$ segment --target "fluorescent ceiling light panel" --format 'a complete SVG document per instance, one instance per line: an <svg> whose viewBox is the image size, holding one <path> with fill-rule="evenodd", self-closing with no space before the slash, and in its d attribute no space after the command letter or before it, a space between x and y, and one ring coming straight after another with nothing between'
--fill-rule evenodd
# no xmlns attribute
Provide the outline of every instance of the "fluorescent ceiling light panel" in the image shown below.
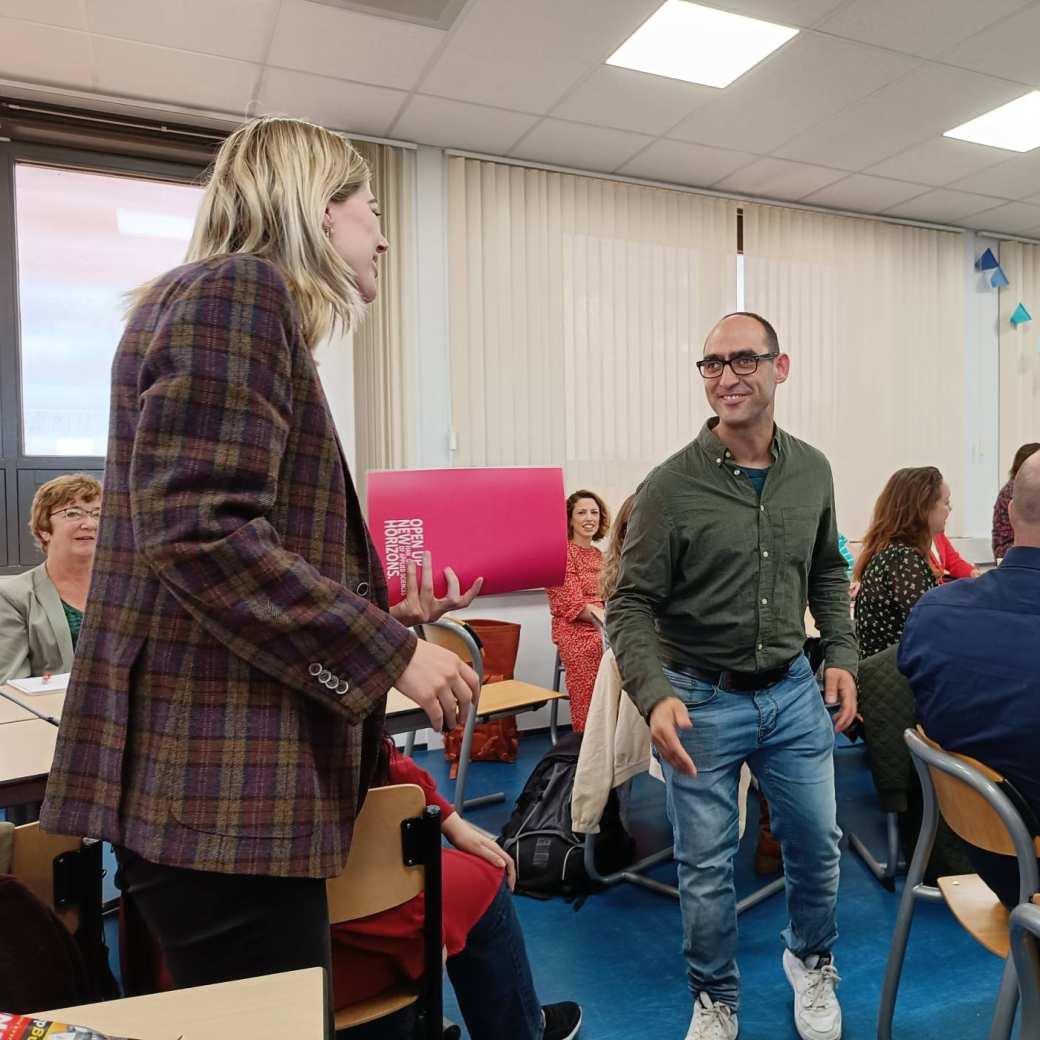
<svg viewBox="0 0 1040 1040"><path fill-rule="evenodd" d="M607 60L606 64L718 88L725 87L797 34L797 29L730 13L682 0L668 0Z"/></svg>
<svg viewBox="0 0 1040 1040"><path fill-rule="evenodd" d="M1033 91L985 114L945 132L943 136L1018 152L1026 152L1040 146L1040 92Z"/></svg>

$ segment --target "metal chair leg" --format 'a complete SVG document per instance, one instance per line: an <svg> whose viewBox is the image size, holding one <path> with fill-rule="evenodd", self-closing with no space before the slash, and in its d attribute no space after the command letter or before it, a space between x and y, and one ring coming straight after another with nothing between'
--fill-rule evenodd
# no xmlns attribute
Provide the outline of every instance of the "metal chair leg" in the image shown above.
<svg viewBox="0 0 1040 1040"><path fill-rule="evenodd" d="M883 862L876 859L872 852L856 833L849 833L848 840L850 845L871 872L889 892L895 892L895 878L898 872L899 862L899 838L897 813L886 813L886 831L887 859Z"/></svg>
<svg viewBox="0 0 1040 1040"><path fill-rule="evenodd" d="M407 757L412 757L414 753L414 749L416 740L416 730L409 730L405 738L404 752Z"/></svg>
<svg viewBox="0 0 1040 1040"><path fill-rule="evenodd" d="M549 731L550 739L552 746L556 746L558 742L558 713L559 699L554 699L550 706Z"/></svg>
<svg viewBox="0 0 1040 1040"><path fill-rule="evenodd" d="M1019 998L1018 982L1013 958L1009 954L1002 977L988 1040L1010 1040ZM1024 1032L1022 1040L1026 1040Z"/></svg>

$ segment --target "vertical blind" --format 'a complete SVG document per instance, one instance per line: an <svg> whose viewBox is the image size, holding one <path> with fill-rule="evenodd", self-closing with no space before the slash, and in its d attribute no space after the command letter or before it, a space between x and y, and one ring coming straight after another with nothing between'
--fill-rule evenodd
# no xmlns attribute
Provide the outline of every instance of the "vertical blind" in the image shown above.
<svg viewBox="0 0 1040 1040"><path fill-rule="evenodd" d="M955 509L947 527L949 534L963 534L955 504L962 489L965 453L963 244L959 234L764 205L744 205L745 307L765 316L776 326L782 347L791 355L791 377L777 393L777 422L821 449L829 458L834 473L840 529L852 540L863 537L875 501L889 475L903 466L938 465L952 489Z"/></svg>
<svg viewBox="0 0 1040 1040"><path fill-rule="evenodd" d="M1000 248L1000 260L1011 282L1010 287L1000 291L999 335L1000 367L1000 417L999 440L1001 483L1005 477L1016 451L1022 443L1040 441L1040 313L1040 246L1005 241ZM1021 301L1032 316L1032 321L1013 327L1009 319Z"/></svg>
<svg viewBox="0 0 1040 1040"><path fill-rule="evenodd" d="M453 416L458 466L563 465L568 491L584 485L602 494L614 508L634 489L650 469L693 437L709 413L696 365L706 333L719 316L734 307L736 272L736 203L670 190L456 157L449 159L449 275Z"/></svg>

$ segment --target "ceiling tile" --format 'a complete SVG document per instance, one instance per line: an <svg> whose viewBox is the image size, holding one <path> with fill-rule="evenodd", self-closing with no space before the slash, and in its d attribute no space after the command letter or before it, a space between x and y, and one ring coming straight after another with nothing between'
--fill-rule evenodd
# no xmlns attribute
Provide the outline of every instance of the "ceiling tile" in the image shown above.
<svg viewBox="0 0 1040 1040"><path fill-rule="evenodd" d="M277 20L267 64L379 86L412 89L432 56L446 39L446 32L395 19L381 18L302 0L284 0Z"/></svg>
<svg viewBox="0 0 1040 1040"><path fill-rule="evenodd" d="M855 0L820 22L819 28L825 32L925 57L934 57L1014 11L1024 6L1027 0L954 0Z"/></svg>
<svg viewBox="0 0 1040 1040"><path fill-rule="evenodd" d="M386 133L408 95L404 92L385 88L353 83L281 69L267 69L264 73L258 95L250 114L279 114L308 119L330 128L348 132L381 135Z"/></svg>
<svg viewBox="0 0 1040 1040"><path fill-rule="evenodd" d="M687 120L668 136L723 147L768 153L822 119L842 109L915 68L915 59L810 33L796 38L723 91L714 91L707 102L695 109Z"/></svg>
<svg viewBox="0 0 1040 1040"><path fill-rule="evenodd" d="M890 207L925 193L929 188L925 185L908 183L903 181L859 174L853 174L802 199L807 204L870 213L878 213Z"/></svg>
<svg viewBox="0 0 1040 1040"><path fill-rule="evenodd" d="M50 25L84 30L88 29L81 0L3 0L3 18L20 19Z"/></svg>
<svg viewBox="0 0 1040 1040"><path fill-rule="evenodd" d="M815 24L828 13L841 6L846 0L716 0L711 0L710 6L785 25L807 27Z"/></svg>
<svg viewBox="0 0 1040 1040"><path fill-rule="evenodd" d="M718 189L745 194L785 200L796 200L846 175L841 171L771 158L762 158L724 178L715 185Z"/></svg>
<svg viewBox="0 0 1040 1040"><path fill-rule="evenodd" d="M990 197L945 189L935 189L906 202L889 208L885 211L886 215L944 223L962 223L965 217L999 205L1001 200Z"/></svg>
<svg viewBox="0 0 1040 1040"><path fill-rule="evenodd" d="M96 34L113 36L185 50L196 51L255 62L263 61L275 6L274 0L182 0L176 3L145 4L137 0L85 0L90 30Z"/></svg>
<svg viewBox="0 0 1040 1040"><path fill-rule="evenodd" d="M994 155L1004 159L996 165L958 180L951 185L956 189L1003 197L1009 199L1024 199L1034 194L1040 184L1040 149L1027 153L1016 155L1000 149L989 149Z"/></svg>
<svg viewBox="0 0 1040 1040"><path fill-rule="evenodd" d="M93 83L90 38L87 34L59 28L0 18L0 74L7 78L20 79L33 83L47 83L89 88Z"/></svg>
<svg viewBox="0 0 1040 1040"><path fill-rule="evenodd" d="M546 113L561 100L567 91L604 60L661 4L658 0L522 0L484 0L469 5L445 49L419 87L423 93L535 113Z"/></svg>
<svg viewBox="0 0 1040 1040"><path fill-rule="evenodd" d="M552 164L596 171L613 171L652 141L652 137L616 130L589 126L547 118L540 123L509 153L514 156Z"/></svg>
<svg viewBox="0 0 1040 1040"><path fill-rule="evenodd" d="M603 65L566 96L563 102L553 109L552 115L570 120L659 135L671 129L696 106L717 96L719 92L713 88L630 70Z"/></svg>
<svg viewBox="0 0 1040 1040"><path fill-rule="evenodd" d="M993 25L965 41L942 56L943 61L1040 87L1040 65L1037 61L1037 42L1040 38L1040 6L1031 3L1026 9Z"/></svg>
<svg viewBox="0 0 1040 1040"><path fill-rule="evenodd" d="M941 135L946 130L1006 102L1019 95L1020 88L1006 81L949 66L925 63L904 77L806 131L776 150L775 154L800 161L836 166L856 171L872 166L916 144Z"/></svg>
<svg viewBox="0 0 1040 1040"><path fill-rule="evenodd" d="M738 169L755 161L758 157L752 154L668 140L658 140L619 170L624 175L706 188Z"/></svg>
<svg viewBox="0 0 1040 1040"><path fill-rule="evenodd" d="M538 121L539 117L421 95L413 95L402 115L392 128L392 136L421 143L503 155Z"/></svg>
<svg viewBox="0 0 1040 1040"><path fill-rule="evenodd" d="M94 37L93 42L97 74L97 85L100 90L126 97L143 98L159 102L205 108L236 114L245 114L259 70L258 66L239 61L104 37Z"/></svg>
<svg viewBox="0 0 1040 1040"><path fill-rule="evenodd" d="M943 137L937 137L915 146L868 169L871 174L937 186L945 186L960 178L999 163L1004 153L992 148L972 143Z"/></svg>
<svg viewBox="0 0 1040 1040"><path fill-rule="evenodd" d="M988 231L1024 234L1040 226L1040 205L1031 205L1024 202L1013 202L972 215L966 222L969 226Z"/></svg>

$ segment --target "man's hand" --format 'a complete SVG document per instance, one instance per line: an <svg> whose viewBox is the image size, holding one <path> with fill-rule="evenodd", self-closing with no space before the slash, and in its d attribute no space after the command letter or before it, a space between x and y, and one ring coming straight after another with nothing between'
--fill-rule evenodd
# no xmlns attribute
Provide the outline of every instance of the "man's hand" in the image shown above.
<svg viewBox="0 0 1040 1040"><path fill-rule="evenodd" d="M424 710L435 732L446 732L465 722L467 712L480 691L476 673L454 653L433 643L419 639L410 663L394 684L397 689Z"/></svg>
<svg viewBox="0 0 1040 1040"><path fill-rule="evenodd" d="M658 702L652 709L649 720L651 739L662 758L679 773L695 777L697 770L691 758L683 746L679 737L678 731L691 729L693 725L686 706L678 697L667 697Z"/></svg>
<svg viewBox="0 0 1040 1040"><path fill-rule="evenodd" d="M467 822L456 811L443 821L441 829L444 836L459 850L484 859L493 865L504 869L509 890L513 890L515 883L515 864L512 858L489 836Z"/></svg>
<svg viewBox="0 0 1040 1040"><path fill-rule="evenodd" d="M849 671L839 668L825 668L824 700L827 705L840 704L840 708L834 717L834 727L836 732L841 733L854 721L857 710L857 692L855 680Z"/></svg>
<svg viewBox="0 0 1040 1040"><path fill-rule="evenodd" d="M438 598L434 596L432 554L428 551L423 553L421 585L417 579L417 569L414 561L409 561L406 566L405 598L389 610L392 616L406 626L436 621L446 613L467 607L480 592L484 578L478 578L465 593L461 593L459 580L452 567L445 567L444 572L448 587L446 597Z"/></svg>

